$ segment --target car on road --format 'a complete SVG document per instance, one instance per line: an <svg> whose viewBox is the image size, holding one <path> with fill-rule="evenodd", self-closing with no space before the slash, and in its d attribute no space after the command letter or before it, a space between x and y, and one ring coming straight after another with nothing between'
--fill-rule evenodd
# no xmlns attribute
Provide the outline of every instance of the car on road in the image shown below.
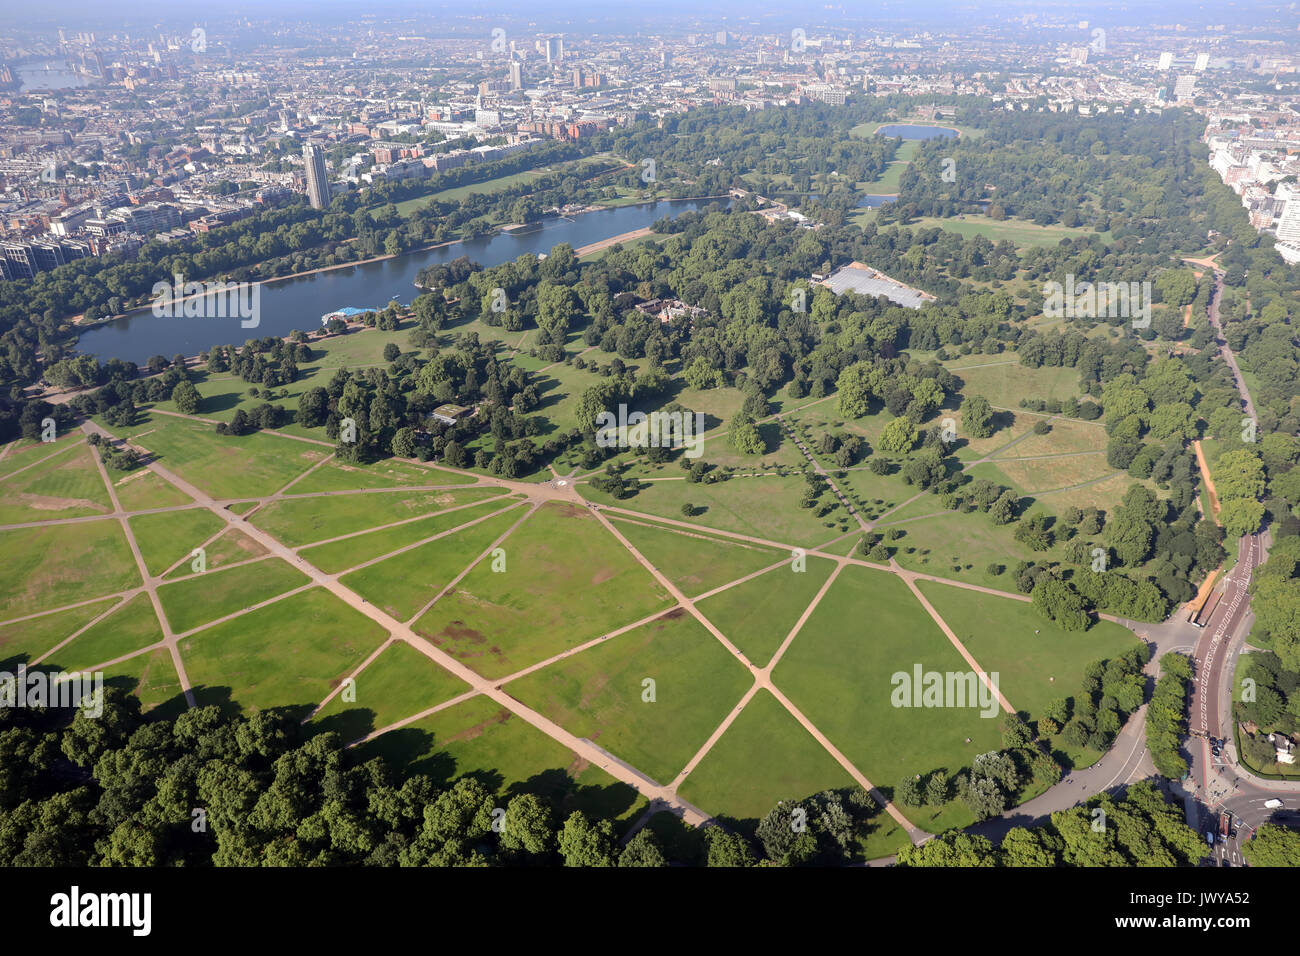
<svg viewBox="0 0 1300 956"><path fill-rule="evenodd" d="M1280 799L1273 798L1265 801L1263 805L1265 808L1272 809L1281 808L1283 805Z"/></svg>

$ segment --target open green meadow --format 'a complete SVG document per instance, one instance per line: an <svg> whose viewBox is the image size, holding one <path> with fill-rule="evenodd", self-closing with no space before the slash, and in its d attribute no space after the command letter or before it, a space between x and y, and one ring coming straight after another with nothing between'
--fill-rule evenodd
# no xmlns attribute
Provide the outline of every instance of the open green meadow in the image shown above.
<svg viewBox="0 0 1300 956"><path fill-rule="evenodd" d="M504 568L491 556L479 561L451 592L432 606L415 624L416 630L484 676L504 676L671 606L669 595L591 513L564 503L550 503L538 509L502 543Z"/></svg>
<svg viewBox="0 0 1300 956"><path fill-rule="evenodd" d="M748 673L710 633L684 610L676 609L644 625L506 685L511 695L556 721L579 737L587 738L661 783L672 781L753 683Z"/></svg>
<svg viewBox="0 0 1300 956"><path fill-rule="evenodd" d="M750 580L717 593L699 602L696 607L756 665L765 667L829 576L834 564L825 558L807 557L805 571L795 571L793 561Z"/></svg>
<svg viewBox="0 0 1300 956"><path fill-rule="evenodd" d="M141 580L119 521L114 518L70 524L51 524L0 531L0 553L22 556L22 560L0 563L0 617L5 619L80 602L92 597L111 594L139 586Z"/></svg>
<svg viewBox="0 0 1300 956"><path fill-rule="evenodd" d="M698 806L711 808L711 812L738 820L761 820L780 800L798 800L821 791L855 786L855 781L769 692L760 688L728 730L691 773L681 788L683 796Z"/></svg>
<svg viewBox="0 0 1300 956"><path fill-rule="evenodd" d="M918 664L924 671L967 672L968 665L897 576L852 565L845 568L776 667L772 679L802 711L876 786L892 789L903 776L945 768L951 778L977 754L999 747L998 710L992 718L984 718L978 708L894 707L892 701L894 673L910 675ZM970 811L962 804L950 804L934 819L923 819L928 811L913 811L912 820L930 830L971 822Z"/></svg>
<svg viewBox="0 0 1300 956"><path fill-rule="evenodd" d="M453 698L469 689L468 685L407 643L396 641L388 646L355 677L354 700L345 700L342 692L334 696L327 705L313 716L313 726L321 731L338 733L345 743L354 741Z"/></svg>
<svg viewBox="0 0 1300 956"><path fill-rule="evenodd" d="M519 793L532 793L557 800L564 814L576 809L616 821L620 829L635 820L646 807L648 801L627 784L621 783L489 699L479 696L377 737L362 748L362 757L381 753L398 769L428 774L442 786L461 776L472 776L507 799Z"/></svg>
<svg viewBox="0 0 1300 956"><path fill-rule="evenodd" d="M403 622L414 616L491 544L524 516L525 510L517 507L454 534L416 547L344 575L341 582Z"/></svg>
<svg viewBox="0 0 1300 956"><path fill-rule="evenodd" d="M279 558L268 558L257 562L227 569L194 573L184 579L161 586L158 590L159 599L173 631L181 634L266 601L278 595L308 584L310 580L305 574Z"/></svg>
<svg viewBox="0 0 1300 956"><path fill-rule="evenodd" d="M340 682L383 642L386 636L382 628L323 589L315 588L198 632L180 640L180 651L198 702L253 710L284 706L301 710L304 717Z"/></svg>
<svg viewBox="0 0 1300 956"><path fill-rule="evenodd" d="M147 594L139 594L101 621L92 625L73 640L40 662L66 671L86 671L161 641L163 637L152 603Z"/></svg>
<svg viewBox="0 0 1300 956"><path fill-rule="evenodd" d="M93 449L83 445L72 447L39 463L0 479L0 524L7 524L108 514L114 509L95 462Z"/></svg>

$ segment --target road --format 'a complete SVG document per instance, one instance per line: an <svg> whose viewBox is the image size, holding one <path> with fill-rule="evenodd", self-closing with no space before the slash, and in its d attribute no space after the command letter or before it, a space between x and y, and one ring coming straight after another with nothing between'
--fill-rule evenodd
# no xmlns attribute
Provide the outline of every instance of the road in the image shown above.
<svg viewBox="0 0 1300 956"><path fill-rule="evenodd" d="M1228 810L1234 818L1229 840L1216 843L1209 865L1222 866L1244 865L1241 847L1259 825L1270 821L1300 826L1300 781L1275 781L1259 778L1241 766L1236 749L1232 711L1232 676L1253 624L1249 588L1255 569L1267 559L1268 533L1245 535L1237 541L1238 562L1216 589L1217 604L1204 627L1193 654L1194 682L1189 708L1189 788L1186 794L1188 822L1203 834L1216 828L1221 810ZM1255 407L1235 357L1223 334L1219 312L1225 273L1215 269L1215 288L1208 310L1220 354L1232 372L1245 416L1256 419ZM1264 802L1282 799L1282 808L1266 808Z"/></svg>

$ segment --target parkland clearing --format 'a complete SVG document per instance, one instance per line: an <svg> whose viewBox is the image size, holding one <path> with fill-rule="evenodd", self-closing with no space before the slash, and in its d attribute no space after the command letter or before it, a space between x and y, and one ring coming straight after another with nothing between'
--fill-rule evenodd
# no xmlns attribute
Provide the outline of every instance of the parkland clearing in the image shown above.
<svg viewBox="0 0 1300 956"><path fill-rule="evenodd" d="M133 367L109 362L62 403L40 403L0 454L0 669L98 670L149 718L290 720L310 751L361 773L376 758L401 780L502 806L512 821L539 801L559 815L609 822L609 839L653 840L669 860L753 859L752 839L776 862L868 861L945 845L1102 760L1141 721L1156 634L1267 514L1280 537L1297 532L1295 337L1268 332L1272 312L1296 309L1295 287L1251 264L1256 251L1205 239L1210 224L1225 236L1240 214L1210 177L1190 176L1157 142L1172 130L1195 153L1192 114L1097 119L1086 141L1057 117L962 106L957 140L894 142L872 132L886 117L874 106L836 113L812 104L785 117L717 110L772 145L763 155L715 136L722 123L639 133L656 151L662 186L733 198L658 224L648 237L581 259L565 246L490 268L464 260L430 268L413 303L321 329ZM1154 280L1154 320L1138 333L1126 320L1044 316L1043 277L1091 273L1102 258L1113 275ZM1192 271L1182 257L1207 253L1226 261L1234 347L1258 384L1260 443L1234 441L1242 412L1207 313L1217 273ZM598 443L597 422L622 407L702 418L703 454ZM990 706L897 707L891 676L913 670L998 677ZM821 277L858 260L936 297L917 309L821 285ZM1059 194L988 164L989 142L1035 168L1060 161L1035 143L1053 133L1081 199L1065 218ZM819 187L798 221L764 195L795 179ZM1153 224L1147 195L1178 179L1192 199ZM473 847L416 854L414 843L356 858L468 861ZM1204 439L1223 508L1207 511L1195 440ZM533 178L517 173L487 188L435 197L510 196ZM782 835L794 806L812 809L811 844ZM1127 812L1160 816L1164 804L1140 789ZM887 187L899 198L862 216L857 201ZM940 178L941 160L954 157L977 187ZM980 227L986 181L996 187L996 216ZM637 159L619 133L605 145L624 162ZM296 838L294 853L330 842L319 831ZM1291 726L1271 710L1251 722L1258 729ZM1171 859L1200 859L1180 834ZM841 174L833 184L822 169L831 148ZM635 192L635 169L606 180ZM59 423L53 442L37 436L44 417Z"/></svg>

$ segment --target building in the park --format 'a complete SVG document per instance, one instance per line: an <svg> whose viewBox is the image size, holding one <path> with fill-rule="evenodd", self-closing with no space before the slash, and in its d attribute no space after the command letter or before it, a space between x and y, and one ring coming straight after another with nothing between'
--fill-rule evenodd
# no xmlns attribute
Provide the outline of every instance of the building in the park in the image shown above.
<svg viewBox="0 0 1300 956"><path fill-rule="evenodd" d="M925 303L935 301L935 296L900 282L862 263L855 261L838 269L827 278L816 283L830 289L837 295L850 291L858 294L872 296L884 296L894 303L907 308L920 309Z"/></svg>
<svg viewBox="0 0 1300 956"><path fill-rule="evenodd" d="M451 404L443 404L432 410L431 417L445 424L452 425L474 414L474 408Z"/></svg>
<svg viewBox="0 0 1300 956"><path fill-rule="evenodd" d="M306 182L308 198L313 208L322 209L330 204L330 190L327 176L324 149L319 144L309 143L304 146L303 155L306 168Z"/></svg>

